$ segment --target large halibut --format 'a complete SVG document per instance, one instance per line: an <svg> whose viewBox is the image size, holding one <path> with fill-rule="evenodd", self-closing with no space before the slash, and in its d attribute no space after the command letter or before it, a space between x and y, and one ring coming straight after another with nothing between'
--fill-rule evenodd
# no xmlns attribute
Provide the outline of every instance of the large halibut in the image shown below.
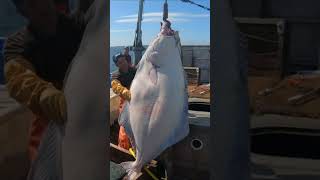
<svg viewBox="0 0 320 180"><path fill-rule="evenodd" d="M107 88L107 63L108 58L105 52L108 47L106 43L108 35L106 30L108 21L106 9L107 5L107 0L95 0L88 12L90 17L79 49L70 67L70 70L66 78L64 92L66 97L68 112L68 120L65 127L59 127L55 124L51 122L41 143L39 150L39 155L32 165L29 175L29 180L86 180L90 179L99 180L105 180L109 177L107 173L108 164L106 151L107 147L107 106L106 96Z"/></svg>
<svg viewBox="0 0 320 180"><path fill-rule="evenodd" d="M125 162L121 164L128 171L128 175L132 180L138 174L143 166L157 156L167 148L181 140L189 134L189 126L187 118L188 110L188 99L185 75L181 60L180 38L177 32L172 36L168 36L159 34L148 47L146 51L138 65L138 68L130 89L131 95L131 101L126 103L124 109L119 118L119 124L124 126L131 141L136 150L136 161L132 162Z"/></svg>

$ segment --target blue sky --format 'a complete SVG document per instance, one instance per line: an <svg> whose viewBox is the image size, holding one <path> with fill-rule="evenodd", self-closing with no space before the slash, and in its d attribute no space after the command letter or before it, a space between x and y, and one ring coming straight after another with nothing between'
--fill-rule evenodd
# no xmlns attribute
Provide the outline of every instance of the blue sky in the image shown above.
<svg viewBox="0 0 320 180"><path fill-rule="evenodd" d="M169 14L169 20L171 20L173 29L179 31L182 44L185 45L210 45L210 15L209 11L188 3L185 3L179 0L168 0ZM139 2L139 0L111 0L110 3L110 46L116 46L133 45L134 37L134 32L136 28L137 17ZM159 31L160 26L160 22L162 19L162 13L164 0L145 0L144 5L144 14L142 24L142 40L144 45L148 45L152 39L156 36ZM210 8L210 0L194 0L192 1Z"/></svg>

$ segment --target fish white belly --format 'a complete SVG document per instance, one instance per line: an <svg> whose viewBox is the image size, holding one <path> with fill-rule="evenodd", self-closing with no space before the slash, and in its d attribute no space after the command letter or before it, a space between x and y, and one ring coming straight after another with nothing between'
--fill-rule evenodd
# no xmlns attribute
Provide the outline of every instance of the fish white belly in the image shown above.
<svg viewBox="0 0 320 180"><path fill-rule="evenodd" d="M178 46L174 36L164 36L160 35L153 41L146 51L140 62L136 75L132 83L130 90L132 97L130 102L125 105L126 106L119 119L119 123L124 126L131 140L133 140L133 144L136 149L136 161L132 163L126 162L121 165L129 172L129 177L133 179L135 175L139 173L141 167L157 156L167 148L171 146L186 137L189 132L189 127L187 118L188 104L186 84Z"/></svg>

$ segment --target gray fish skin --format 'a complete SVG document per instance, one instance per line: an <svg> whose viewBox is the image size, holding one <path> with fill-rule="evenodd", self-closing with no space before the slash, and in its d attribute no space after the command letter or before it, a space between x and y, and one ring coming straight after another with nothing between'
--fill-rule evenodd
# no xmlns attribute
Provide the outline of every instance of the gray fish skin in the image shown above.
<svg viewBox="0 0 320 180"><path fill-rule="evenodd" d="M94 12L92 18L87 27L77 55L76 56L66 83L65 90L68 108L68 121L65 128L65 134L62 145L62 158L63 176L64 180L104 180L108 179L108 175L107 146L107 128L109 128L107 121L107 99L106 95L107 89L107 69L108 57L105 52L107 48L107 21L108 21L106 8L107 4L107 0L96 0L89 11Z"/></svg>
<svg viewBox="0 0 320 180"><path fill-rule="evenodd" d="M213 138L211 142L212 154L211 159L213 174L211 174L211 179L218 180L249 180L249 107L247 83L247 60L245 57L245 49L240 47L240 35L232 16L229 0L216 0L214 4L213 31L214 41L213 52L214 60L210 63L213 63L213 106L212 110L213 122Z"/></svg>
<svg viewBox="0 0 320 180"><path fill-rule="evenodd" d="M61 149L63 130L62 128L57 126L56 124L51 121L49 124L45 134L42 141L41 142L39 148L38 156L37 157L32 164L28 175L28 180L62 180L61 153Z"/></svg>
<svg viewBox="0 0 320 180"><path fill-rule="evenodd" d="M107 85L107 68L108 58L105 52L108 47L106 43L108 35L106 30L108 21L106 8L107 4L107 0L95 0L88 12L90 18L79 49L73 61L65 82L64 92L66 97L68 112L68 120L65 127L58 127L55 123L50 123L48 128L39 148L39 154L37 158L33 163L29 175L29 180L104 180L109 178L108 174L107 147L107 132L108 128L107 117L107 103L106 99Z"/></svg>

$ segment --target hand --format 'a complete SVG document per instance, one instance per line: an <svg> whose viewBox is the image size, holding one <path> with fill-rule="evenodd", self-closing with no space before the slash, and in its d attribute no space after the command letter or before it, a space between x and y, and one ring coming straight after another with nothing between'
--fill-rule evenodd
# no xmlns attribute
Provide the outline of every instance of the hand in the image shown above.
<svg viewBox="0 0 320 180"><path fill-rule="evenodd" d="M112 89L114 92L114 93L127 100L128 101L132 100L131 99L131 95L129 90L123 86L121 84L118 80L113 80L111 83Z"/></svg>
<svg viewBox="0 0 320 180"><path fill-rule="evenodd" d="M43 91L40 97L40 105L42 113L50 120L52 120L56 122L57 124L61 125L65 123L67 119L67 107L65 98L63 93L60 91L52 87L50 87Z"/></svg>
<svg viewBox="0 0 320 180"><path fill-rule="evenodd" d="M122 93L122 97L128 101L132 100L131 99L131 95L129 90L128 89L124 89Z"/></svg>

